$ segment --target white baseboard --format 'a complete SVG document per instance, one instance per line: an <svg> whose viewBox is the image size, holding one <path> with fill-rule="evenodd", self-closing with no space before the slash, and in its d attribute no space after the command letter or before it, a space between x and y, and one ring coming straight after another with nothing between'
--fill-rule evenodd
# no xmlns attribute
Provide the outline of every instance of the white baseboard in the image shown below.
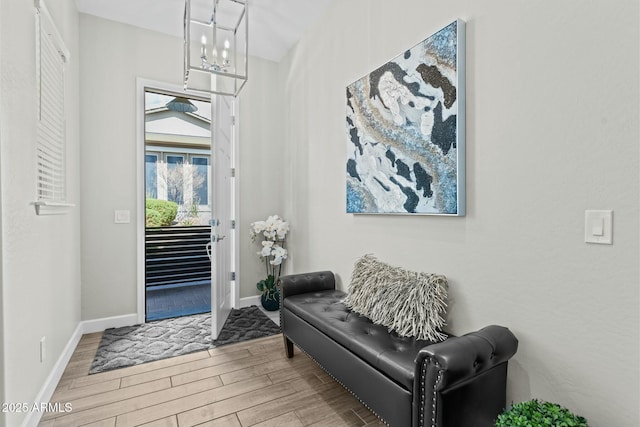
<svg viewBox="0 0 640 427"><path fill-rule="evenodd" d="M260 295L256 295L256 296L247 297L243 298L240 298L239 302L239 306L238 308L248 307L254 305L258 306L259 307L261 306L261 302Z"/></svg>
<svg viewBox="0 0 640 427"><path fill-rule="evenodd" d="M76 328L41 389L33 403L50 402L52 396L63 374L65 369L69 362L83 334L82 321ZM22 425L24 427L36 427L39 423L42 416L42 412L34 411L29 411Z"/></svg>
<svg viewBox="0 0 640 427"><path fill-rule="evenodd" d="M127 315L124 315L85 321L81 322L83 326L83 334L101 332L107 329L120 327L131 326L139 323L137 314L131 314Z"/></svg>
<svg viewBox="0 0 640 427"><path fill-rule="evenodd" d="M112 328L135 325L138 318L137 314L125 315L85 321L81 321L76 328L37 396L34 402L38 403L45 402L50 402L52 396L83 334L105 331L105 329ZM24 427L37 427L43 413L34 411L28 413L22 425Z"/></svg>

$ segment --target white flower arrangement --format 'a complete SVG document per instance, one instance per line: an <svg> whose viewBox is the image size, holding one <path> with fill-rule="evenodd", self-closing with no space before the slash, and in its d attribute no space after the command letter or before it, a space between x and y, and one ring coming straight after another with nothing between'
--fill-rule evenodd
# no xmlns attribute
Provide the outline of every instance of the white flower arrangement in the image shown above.
<svg viewBox="0 0 640 427"><path fill-rule="evenodd" d="M273 215L268 217L266 221L259 221L255 222L250 225L250 236L253 242L261 238L262 249L256 253L265 263L267 274L267 279L260 281L257 285L258 289L264 293L269 298L274 297L277 293L276 284L281 272L282 264L288 257L288 251L284 248L286 236L289 231L289 224L277 215Z"/></svg>

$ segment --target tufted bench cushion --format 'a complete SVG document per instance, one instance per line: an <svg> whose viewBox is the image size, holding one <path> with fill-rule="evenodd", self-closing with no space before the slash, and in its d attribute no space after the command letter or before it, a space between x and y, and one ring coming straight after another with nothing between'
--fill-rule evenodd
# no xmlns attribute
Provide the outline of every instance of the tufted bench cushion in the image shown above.
<svg viewBox="0 0 640 427"><path fill-rule="evenodd" d="M386 327L373 324L369 319L349 310L345 305L340 302L345 296L344 292L337 290L324 290L291 296L284 299L284 307L322 332L331 337L337 342L352 352L408 390L413 390L413 386L415 371L415 361L418 351L432 342L411 338L401 337L394 333L389 333Z"/></svg>

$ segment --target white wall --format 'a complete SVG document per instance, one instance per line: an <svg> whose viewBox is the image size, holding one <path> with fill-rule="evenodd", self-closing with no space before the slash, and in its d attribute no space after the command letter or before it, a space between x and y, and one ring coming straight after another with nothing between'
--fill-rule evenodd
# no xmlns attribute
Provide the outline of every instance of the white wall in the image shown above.
<svg viewBox="0 0 640 427"><path fill-rule="evenodd" d="M450 285L449 326L454 333L463 333L494 323L508 326L519 337L520 348L509 369L508 400L519 401L535 397L555 401L587 417L592 427L633 427L639 425L639 202L638 97L639 9L636 0L606 1L522 1L502 0L443 2L416 0L354 0L334 2L325 18L295 48L281 65L279 88L285 94L284 117L286 209L283 214L292 222L290 271L333 269L347 286L355 259L369 252L390 263L412 269L446 274ZM467 21L467 215L463 218L416 216L358 216L345 213L345 183L346 167L345 87L457 18ZM614 213L614 246L587 245L583 241L584 209L612 209Z"/></svg>
<svg viewBox="0 0 640 427"><path fill-rule="evenodd" d="M2 266L3 262L2 249L2 243L3 239L1 229L2 231L2 175L0 171L0 401L6 402L5 395L5 380L4 376L5 368L4 357L5 359L4 320L4 298L3 273ZM0 101L0 167L1 165L1 155L3 144L3 103ZM3 63L0 59L0 94L2 89L3 71ZM0 426L6 426L6 417L4 413L0 413ZM3 52L2 47L3 32L0 30L0 53ZM2 2L0 5L0 22L2 22L3 10Z"/></svg>
<svg viewBox="0 0 640 427"><path fill-rule="evenodd" d="M0 6L0 144L2 231L2 268L3 402L33 402L80 321L80 258L79 123L79 94L78 15L73 2L48 1L47 6L71 54L66 70L66 86L68 186L68 199L77 206L68 215L39 217L31 204L36 197L35 146L36 135L35 12L33 2L3 1ZM25 414L9 413L4 421L8 425L20 425ZM46 360L41 364L39 357L39 344L41 337L46 337Z"/></svg>
<svg viewBox="0 0 640 427"><path fill-rule="evenodd" d="M140 77L179 85L182 73L181 44L180 39L83 14L80 17L81 84L82 192L83 201L82 214L82 318L85 320L136 313L136 217L137 213L136 186L136 146L137 94L136 79ZM131 210L131 224L114 224L114 210Z"/></svg>
<svg viewBox="0 0 640 427"><path fill-rule="evenodd" d="M136 81L137 77L182 86L182 39L87 15L80 14L81 79L82 191L83 200L82 219L82 318L86 320L136 313L136 221L129 224L114 224L114 209L131 210L131 218L136 218L138 208L136 203ZM252 58L250 62L249 81L241 93L238 148L240 157L239 178L241 189L239 220L242 259L248 251L245 232L250 222L255 220L254 213L270 212L282 204L280 199L269 197L267 182L258 166L266 162L277 164L278 151L268 152L277 136L274 130L278 126L279 102L276 91L277 65L269 61ZM253 284L249 283L250 290L241 289L241 296L255 295L255 281L252 277ZM251 264L255 261L251 252Z"/></svg>
<svg viewBox="0 0 640 427"><path fill-rule="evenodd" d="M284 161L286 148L282 136L282 94L278 90L278 68L276 63L251 57L249 80L240 94L240 110L239 114L240 128L239 143L237 147L239 159L238 164L239 205L238 220L238 241L240 252L239 276L240 296L244 298L258 294L256 283L266 277L265 267L256 254L261 247L260 241L252 242L249 235L250 224L274 214L283 216L284 196L282 185L285 166Z"/></svg>

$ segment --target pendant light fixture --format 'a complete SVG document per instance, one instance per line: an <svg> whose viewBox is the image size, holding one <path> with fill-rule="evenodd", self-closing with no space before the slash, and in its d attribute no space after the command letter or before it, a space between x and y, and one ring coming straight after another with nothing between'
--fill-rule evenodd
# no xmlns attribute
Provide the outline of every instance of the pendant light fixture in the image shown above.
<svg viewBox="0 0 640 427"><path fill-rule="evenodd" d="M185 0L184 25L184 88L215 94L237 96L247 81L248 75L248 11L247 0Z"/></svg>

